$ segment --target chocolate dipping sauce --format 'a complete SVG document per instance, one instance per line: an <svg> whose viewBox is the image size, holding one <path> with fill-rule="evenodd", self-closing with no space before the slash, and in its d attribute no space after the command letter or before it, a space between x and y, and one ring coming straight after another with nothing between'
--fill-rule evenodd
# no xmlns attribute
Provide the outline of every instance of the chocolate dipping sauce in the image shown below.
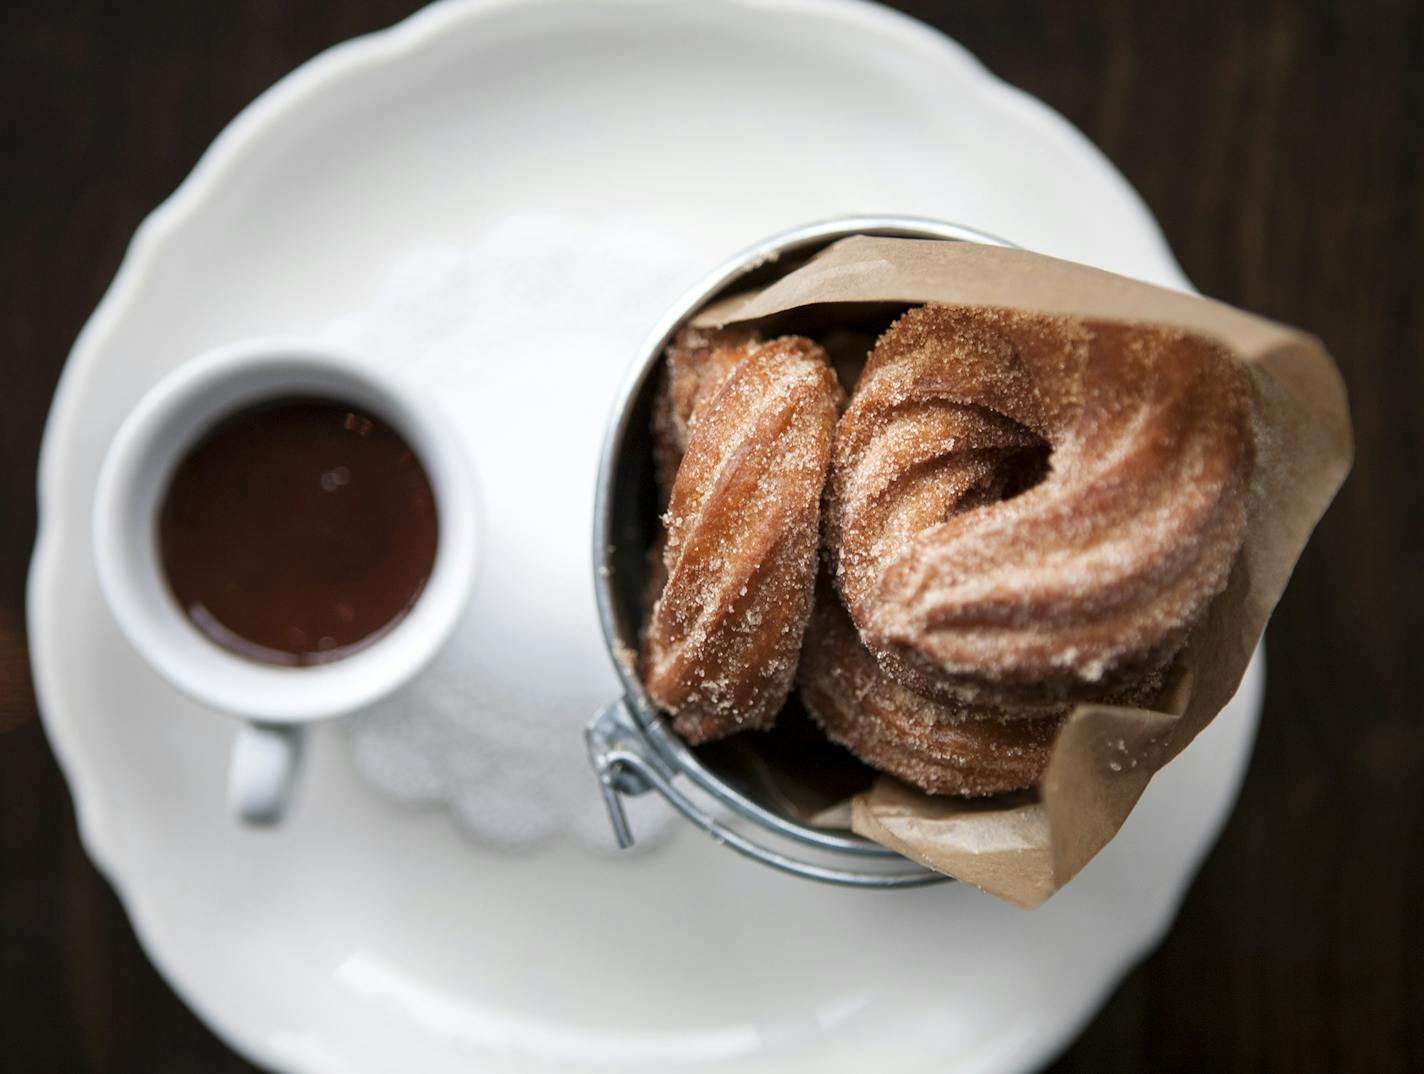
<svg viewBox="0 0 1424 1074"><path fill-rule="evenodd" d="M251 659L278 665L312 665L347 657L387 633L413 606L433 569L438 531L435 500L427 475L411 448L390 426L368 413L337 402L288 398L240 411L213 428L177 466L159 512L160 560L173 595L192 622L217 644Z"/></svg>

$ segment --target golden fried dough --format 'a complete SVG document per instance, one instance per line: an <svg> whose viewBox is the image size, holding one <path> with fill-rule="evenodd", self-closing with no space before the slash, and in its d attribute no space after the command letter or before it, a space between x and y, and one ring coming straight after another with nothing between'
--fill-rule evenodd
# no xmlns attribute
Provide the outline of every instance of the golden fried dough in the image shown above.
<svg viewBox="0 0 1424 1074"><path fill-rule="evenodd" d="M838 588L866 644L900 683L944 699L1005 705L1095 698L1167 665L1211 600L1224 588L1242 539L1252 452L1249 380L1227 353L1209 340L1172 329L978 308L926 306L908 312L880 338L838 427L827 506L827 542Z"/></svg>
<svg viewBox="0 0 1424 1074"><path fill-rule="evenodd" d="M1049 759L1054 739L1073 704L1056 701L1015 707L940 700L916 693L887 673L861 641L847 613L830 586L822 584L805 640L797 679L802 703L826 734L872 767L906 780L931 793L978 797L1036 786ZM1103 704L1149 705L1161 690L1162 676L1157 672L1127 687L1105 692L1099 699Z"/></svg>
<svg viewBox="0 0 1424 1074"><path fill-rule="evenodd" d="M661 504L665 505L670 496L679 463L686 449L693 414L699 402L711 398L737 364L751 353L759 340L755 333L741 329L703 329L689 326L680 330L667 349L654 407L652 424L655 468Z"/></svg>
<svg viewBox="0 0 1424 1074"><path fill-rule="evenodd" d="M705 742L747 728L769 728L790 689L811 604L817 566L820 505L841 391L820 347L801 337L787 337L753 345L741 359L707 358L731 367L712 390L706 377L690 394L693 401L685 421L686 446L676 470L665 515L667 581L646 626L640 665L648 695L671 716L674 728L691 743ZM670 375L673 414L681 414L685 389Z"/></svg>
<svg viewBox="0 0 1424 1074"><path fill-rule="evenodd" d="M1047 763L1053 741L1066 712L1066 706L1049 707L1033 714L1019 712L1010 717L990 706L978 707L926 698L901 685L881 668L872 653L861 643L854 626L834 593L822 592L808 628L798 674L801 702L830 738L873 767L900 777L932 793L979 796L1034 786Z"/></svg>

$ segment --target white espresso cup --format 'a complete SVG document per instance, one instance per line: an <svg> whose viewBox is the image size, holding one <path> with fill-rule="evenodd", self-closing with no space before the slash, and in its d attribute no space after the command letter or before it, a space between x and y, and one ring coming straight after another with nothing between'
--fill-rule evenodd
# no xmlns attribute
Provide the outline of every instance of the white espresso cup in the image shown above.
<svg viewBox="0 0 1424 1074"><path fill-rule="evenodd" d="M446 643L467 601L474 575L477 525L472 475L459 443L434 406L398 378L349 353L304 339L271 337L227 345L192 359L163 378L143 397L118 430L100 471L93 517L93 541L100 585L119 627L138 652L173 685L208 708L242 719L231 751L226 792L232 813L250 823L273 823L285 815L299 771L305 727L312 722L353 714L373 704L415 676ZM431 573L409 611L379 638L344 658L308 666L269 665L227 650L205 635L189 619L168 586L159 554L158 515L171 477L190 449L222 419L260 403L291 398L325 399L366 410L389 424L417 454L436 500L437 546Z"/></svg>

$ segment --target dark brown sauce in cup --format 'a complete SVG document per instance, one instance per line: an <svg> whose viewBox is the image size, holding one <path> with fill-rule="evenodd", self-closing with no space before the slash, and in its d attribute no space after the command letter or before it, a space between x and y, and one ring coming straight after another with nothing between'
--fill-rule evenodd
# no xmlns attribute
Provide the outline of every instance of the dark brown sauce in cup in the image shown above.
<svg viewBox="0 0 1424 1074"><path fill-rule="evenodd" d="M390 631L414 606L433 569L438 539L438 511L428 476L413 450L391 426L367 411L327 399L282 399L239 411L210 430L177 465L160 508L158 529L160 561L171 592L191 622L215 643L252 660L275 665L301 666L325 663L353 655Z"/></svg>

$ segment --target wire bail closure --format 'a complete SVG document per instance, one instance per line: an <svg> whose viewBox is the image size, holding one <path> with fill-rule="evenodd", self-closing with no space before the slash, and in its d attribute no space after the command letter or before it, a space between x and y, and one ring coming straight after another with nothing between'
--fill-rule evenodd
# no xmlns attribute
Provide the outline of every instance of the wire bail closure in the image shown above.
<svg viewBox="0 0 1424 1074"><path fill-rule="evenodd" d="M946 877L873 844L827 833L822 845L823 856L850 851L861 862L860 867L841 867L816 860L806 851L816 844L784 826L778 834L790 845L784 850L756 839L716 817L676 785L673 768L634 717L627 702L620 700L605 707L587 724L586 735L590 761L597 776L614 834L620 848L632 847L635 839L622 802L623 795L637 796L652 790L660 794L679 814L714 839L746 857L789 874L836 885L869 888L894 888L918 886L947 881ZM763 810L736 796L715 796L755 827L769 827Z"/></svg>

